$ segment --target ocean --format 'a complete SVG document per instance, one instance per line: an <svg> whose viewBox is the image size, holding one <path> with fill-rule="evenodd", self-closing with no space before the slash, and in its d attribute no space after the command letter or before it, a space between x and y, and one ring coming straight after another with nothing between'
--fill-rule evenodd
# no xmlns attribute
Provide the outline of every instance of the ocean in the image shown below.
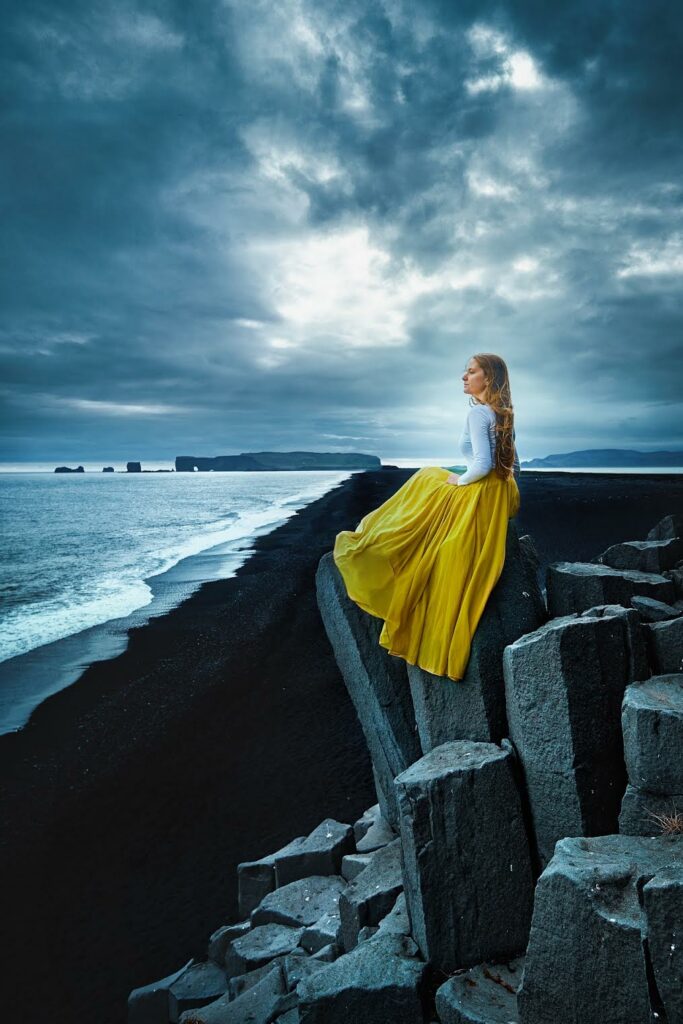
<svg viewBox="0 0 683 1024"><path fill-rule="evenodd" d="M94 629L143 611L157 598L154 614L161 614L209 579L230 577L249 556L254 538L275 528L300 509L349 477L352 471L284 471L280 472L186 473L0 473L0 520L2 527L0 562L0 734L21 727L41 699L72 681L75 673L86 665L87 655L80 653L70 673L64 673L60 683L44 679L41 653L70 637L92 635ZM106 653L121 649L120 637ZM54 656L47 660L54 671Z"/></svg>

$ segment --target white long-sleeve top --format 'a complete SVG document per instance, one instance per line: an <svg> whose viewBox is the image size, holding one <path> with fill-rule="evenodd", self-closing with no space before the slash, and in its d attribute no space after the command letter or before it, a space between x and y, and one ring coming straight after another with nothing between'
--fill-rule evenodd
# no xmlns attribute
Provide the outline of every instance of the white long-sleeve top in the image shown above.
<svg viewBox="0 0 683 1024"><path fill-rule="evenodd" d="M496 414L490 406L485 404L477 404L469 407L463 431L459 440L459 448L467 467L466 472L458 477L458 485L466 485L486 476L494 466L495 460L496 432ZM515 457L513 470L516 477L520 468L515 446Z"/></svg>

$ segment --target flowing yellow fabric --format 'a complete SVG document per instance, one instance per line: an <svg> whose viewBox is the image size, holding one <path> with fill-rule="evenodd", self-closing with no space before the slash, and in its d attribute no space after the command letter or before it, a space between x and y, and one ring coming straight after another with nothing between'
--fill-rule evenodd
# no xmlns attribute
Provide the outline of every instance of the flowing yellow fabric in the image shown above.
<svg viewBox="0 0 683 1024"><path fill-rule="evenodd" d="M388 500L362 518L355 531L342 531L336 535L333 558L344 580L348 596L365 611L385 621L378 641L388 652L431 673L458 681L464 677L474 634L489 597L504 567L508 519L519 512L520 496L515 478L503 480L492 470L482 478L466 485L448 484L449 469L431 465L418 470Z"/></svg>

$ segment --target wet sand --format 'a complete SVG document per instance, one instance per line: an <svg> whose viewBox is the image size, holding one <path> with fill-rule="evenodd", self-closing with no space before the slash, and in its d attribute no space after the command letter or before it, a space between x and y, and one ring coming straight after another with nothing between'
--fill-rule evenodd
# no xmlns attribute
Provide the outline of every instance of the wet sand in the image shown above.
<svg viewBox="0 0 683 1024"><path fill-rule="evenodd" d="M375 800L367 751L318 614L313 583L316 565L341 529L353 529L363 515L380 504L415 471L387 469L356 474L254 544L255 552L231 579L208 583L180 606L130 633L126 652L91 666L74 685L44 701L23 730L0 738L0 818L3 824L0 854L7 995L11 1020L123 1022L128 991L173 971L193 956L201 960L210 931L236 917L236 863L270 852L329 816L350 822ZM520 483L522 501L516 527L534 538L542 562L589 559L619 540L641 539L664 514L683 511L683 476L524 473Z"/></svg>

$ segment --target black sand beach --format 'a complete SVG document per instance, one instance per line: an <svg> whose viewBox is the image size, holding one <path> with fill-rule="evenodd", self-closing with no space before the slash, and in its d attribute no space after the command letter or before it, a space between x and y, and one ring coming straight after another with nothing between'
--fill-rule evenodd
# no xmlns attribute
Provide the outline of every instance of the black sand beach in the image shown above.
<svg viewBox="0 0 683 1024"><path fill-rule="evenodd" d="M114 659L91 666L76 684L46 700L21 732L0 738L1 818L0 876L3 893L5 1004L12 1022L124 1022L128 990L172 972L192 957L203 958L210 931L236 917L236 863L268 853L330 816L351 822L375 800L367 751L318 615L314 584L316 564L341 529L353 529L363 514L385 501L415 470L383 470L356 474L255 543L255 552L232 579L206 584L178 608L131 632L127 651ZM663 515L683 510L683 476L523 473L518 531L532 534L542 562L589 559L618 540L641 539Z"/></svg>

